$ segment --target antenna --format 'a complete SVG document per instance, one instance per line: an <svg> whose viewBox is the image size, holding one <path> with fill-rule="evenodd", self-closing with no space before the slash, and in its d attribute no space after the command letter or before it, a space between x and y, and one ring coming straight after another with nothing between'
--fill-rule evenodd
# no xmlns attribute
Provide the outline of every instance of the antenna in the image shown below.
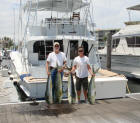
<svg viewBox="0 0 140 123"><path fill-rule="evenodd" d="M131 12L132 11L128 10L129 21L131 21Z"/></svg>
<svg viewBox="0 0 140 123"><path fill-rule="evenodd" d="M21 21L22 21L21 17L22 11L21 13L22 0L20 0L19 15L18 26L18 39L17 38L18 44L18 52L19 50L19 49L20 38L19 38L21 35L19 34L23 32L20 30L22 25L21 26ZM20 31L21 31L21 32L20 33Z"/></svg>
<svg viewBox="0 0 140 123"><path fill-rule="evenodd" d="M13 35L13 40L15 45L15 8L13 8L13 15L14 19L13 17L14 23L14 29L13 32L14 30ZM14 48L15 50L15 46L14 44Z"/></svg>

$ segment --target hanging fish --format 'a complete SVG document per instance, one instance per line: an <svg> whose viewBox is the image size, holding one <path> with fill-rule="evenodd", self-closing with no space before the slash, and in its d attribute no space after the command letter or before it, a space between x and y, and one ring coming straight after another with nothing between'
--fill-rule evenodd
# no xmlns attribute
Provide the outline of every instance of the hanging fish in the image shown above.
<svg viewBox="0 0 140 123"><path fill-rule="evenodd" d="M88 100L90 104L94 104L95 102L96 93L95 86L95 77L92 76L89 84L88 91Z"/></svg>
<svg viewBox="0 0 140 123"><path fill-rule="evenodd" d="M56 83L55 90L55 100L57 103L61 103L62 97L62 76L60 72L58 72L59 68L57 65L57 69L56 80L55 85Z"/></svg>
<svg viewBox="0 0 140 123"><path fill-rule="evenodd" d="M52 104L53 103L52 90L52 82L51 75L49 75L47 81L46 88L45 97L46 101L48 104Z"/></svg>
<svg viewBox="0 0 140 123"><path fill-rule="evenodd" d="M76 93L73 79L72 72L70 75L69 73L68 82L68 101L70 104L75 103L76 103Z"/></svg>

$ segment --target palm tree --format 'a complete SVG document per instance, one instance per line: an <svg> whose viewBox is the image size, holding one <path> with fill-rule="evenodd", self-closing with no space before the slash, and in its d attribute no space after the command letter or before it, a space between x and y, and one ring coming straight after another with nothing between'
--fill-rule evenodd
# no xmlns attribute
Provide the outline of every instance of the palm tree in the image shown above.
<svg viewBox="0 0 140 123"><path fill-rule="evenodd" d="M0 44L2 48L8 48L8 49L12 47L13 46L14 46L13 40L11 38L4 36L6 37L1 38L0 40Z"/></svg>

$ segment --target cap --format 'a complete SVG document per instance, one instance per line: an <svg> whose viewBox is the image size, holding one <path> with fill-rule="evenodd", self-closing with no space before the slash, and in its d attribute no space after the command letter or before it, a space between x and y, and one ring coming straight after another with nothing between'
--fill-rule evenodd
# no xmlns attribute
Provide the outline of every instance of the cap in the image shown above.
<svg viewBox="0 0 140 123"><path fill-rule="evenodd" d="M60 45L57 41L56 43L55 41L54 46L56 45Z"/></svg>

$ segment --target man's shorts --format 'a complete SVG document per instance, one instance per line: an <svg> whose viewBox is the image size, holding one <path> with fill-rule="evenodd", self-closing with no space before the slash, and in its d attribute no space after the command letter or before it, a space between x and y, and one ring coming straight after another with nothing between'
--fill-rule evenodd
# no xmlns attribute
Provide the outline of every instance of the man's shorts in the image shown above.
<svg viewBox="0 0 140 123"><path fill-rule="evenodd" d="M81 91L81 86L83 86L83 89L86 90L88 89L88 77L82 78L76 77L76 89L77 91Z"/></svg>

